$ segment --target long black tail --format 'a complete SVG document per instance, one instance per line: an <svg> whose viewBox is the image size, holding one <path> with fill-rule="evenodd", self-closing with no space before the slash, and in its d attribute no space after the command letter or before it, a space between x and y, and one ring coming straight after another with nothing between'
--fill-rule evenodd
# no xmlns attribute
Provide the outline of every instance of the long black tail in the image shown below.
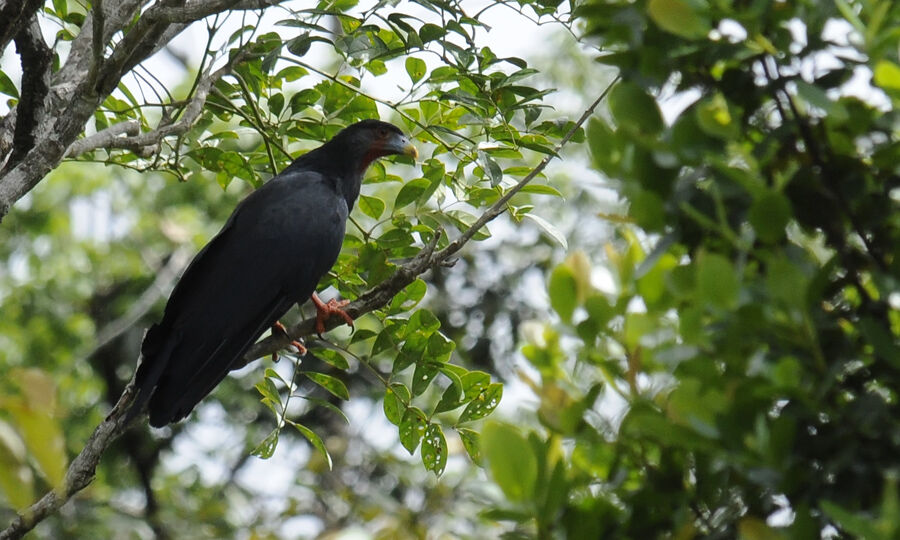
<svg viewBox="0 0 900 540"><path fill-rule="evenodd" d="M147 332L142 343L141 356L135 377L135 386L137 394L126 416L126 421L129 422L142 412L169 363L171 355L178 340L171 338L159 324L154 324Z"/></svg>

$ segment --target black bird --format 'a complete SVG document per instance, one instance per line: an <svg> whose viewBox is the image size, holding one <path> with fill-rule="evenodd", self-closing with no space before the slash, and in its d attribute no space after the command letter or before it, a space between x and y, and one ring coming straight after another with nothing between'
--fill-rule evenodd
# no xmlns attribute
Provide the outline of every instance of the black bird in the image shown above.
<svg viewBox="0 0 900 540"><path fill-rule="evenodd" d="M363 176L369 164L379 157L395 154L417 157L417 150L396 126L381 121L365 120L345 128L324 145L305 154L239 203L219 233L192 260L169 299L161 322L150 327L142 343L142 358L135 377L136 398L128 415L135 416L148 404L150 426L159 427L186 417L201 399L207 396L266 329L279 325L278 320L294 303L301 305L312 296L320 320L335 312L352 322L333 300L325 305L314 294L319 279L330 270L340 252L348 215L358 197Z"/></svg>

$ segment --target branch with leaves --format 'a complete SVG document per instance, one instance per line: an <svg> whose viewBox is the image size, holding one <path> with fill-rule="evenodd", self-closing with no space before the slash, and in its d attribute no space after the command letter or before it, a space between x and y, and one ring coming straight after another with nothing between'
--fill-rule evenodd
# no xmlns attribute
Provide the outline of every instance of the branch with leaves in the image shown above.
<svg viewBox="0 0 900 540"><path fill-rule="evenodd" d="M511 198L543 171L549 163L577 132L614 85L615 80L584 112L562 139L556 145L553 153L544 157L532 171L513 186L478 218L476 222L441 250L435 251L441 233L435 234L427 245L411 260L398 268L394 274L350 304L344 309L354 318L384 307L404 288L428 270L444 265L452 264L452 257L458 252L488 223L504 213ZM95 476L95 471L104 452L114 440L128 429L131 424L126 421L126 413L134 398L133 379L104 421L96 428L83 449L69 466L63 485L45 495L36 503L21 513L0 535L0 540L8 540L20 538L38 523L56 511L76 493L85 488ZM255 344L245 356L242 364L233 367L237 369L259 358L270 355L287 347L292 340L314 334L315 318L310 318L290 327L286 334L274 334ZM326 321L326 328L331 329L341 324L335 317Z"/></svg>
<svg viewBox="0 0 900 540"><path fill-rule="evenodd" d="M124 76L165 46L191 23L225 11L263 9L279 2L275 0L199 0L177 8L160 3L141 13L142 2L128 0L121 2L99 2L87 13L63 65L50 76L52 54L41 34L37 17L24 8L13 17L24 22L14 36L23 67L23 98L0 121L0 221L7 214L11 206L32 189L67 156L74 156L107 143L107 147L132 149L142 152L166 137L183 133L197 120L211 86L238 61L233 56L224 67L205 76L195 90L192 100L179 121L163 124L157 129L142 135L135 134L131 122L112 131L102 130L82 141L76 142L88 121L118 86ZM9 11L16 3L6 3L1 12ZM9 28L2 27L0 37L6 39ZM117 33L122 33L121 39L112 40Z"/></svg>

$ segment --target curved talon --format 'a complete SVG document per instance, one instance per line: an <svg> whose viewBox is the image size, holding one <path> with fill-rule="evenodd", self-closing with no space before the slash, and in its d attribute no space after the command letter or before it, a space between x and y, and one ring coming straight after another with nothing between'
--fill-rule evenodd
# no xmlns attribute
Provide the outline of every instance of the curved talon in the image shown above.
<svg viewBox="0 0 900 540"><path fill-rule="evenodd" d="M322 302L315 292L310 296L317 310L315 327L317 333L320 337L325 330L325 322L333 315L339 315L346 323L352 327L354 326L354 320L341 308L349 304L349 300L343 300L339 301L334 299L329 300L327 303Z"/></svg>
<svg viewBox="0 0 900 540"><path fill-rule="evenodd" d="M272 327L272 333L279 332L283 334L290 339L291 339L290 344L297 349L298 354L302 356L307 353L307 349L300 341L292 339L286 328L280 321L276 321ZM273 353L273 361L277 362L278 358L276 353Z"/></svg>

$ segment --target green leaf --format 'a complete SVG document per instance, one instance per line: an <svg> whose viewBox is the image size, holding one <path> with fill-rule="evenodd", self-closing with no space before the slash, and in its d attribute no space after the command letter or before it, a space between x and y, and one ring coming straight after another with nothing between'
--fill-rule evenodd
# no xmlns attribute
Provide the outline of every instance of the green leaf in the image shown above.
<svg viewBox="0 0 900 540"><path fill-rule="evenodd" d="M533 221L549 236L558 243L564 250L568 250L568 246L566 238L556 227L544 219L532 213L526 213L522 216Z"/></svg>
<svg viewBox="0 0 900 540"><path fill-rule="evenodd" d="M343 370L349 369L349 363L342 353L335 350L327 349L320 349L315 351L314 356L326 363L338 369Z"/></svg>
<svg viewBox="0 0 900 540"><path fill-rule="evenodd" d="M381 217L385 208L385 204L381 199L364 195L360 195L358 203L360 209L364 214L377 220Z"/></svg>
<svg viewBox="0 0 900 540"><path fill-rule="evenodd" d="M266 378L255 385L255 387L263 397L262 402L268 404L277 405L277 411L274 407L272 411L278 413L282 408L281 398L276 386L271 378L266 377Z"/></svg>
<svg viewBox="0 0 900 540"><path fill-rule="evenodd" d="M443 432L439 426L435 424L430 424L426 430L422 442L421 456L423 464L427 470L433 471L436 476L440 476L443 472L446 466L448 454L448 447Z"/></svg>
<svg viewBox="0 0 900 540"><path fill-rule="evenodd" d="M655 134L662 130L664 126L663 118L656 100L635 83L624 81L616 85L609 94L609 104L611 112L619 127L640 132L646 134Z"/></svg>
<svg viewBox="0 0 900 540"><path fill-rule="evenodd" d="M490 384L490 376L488 373L481 371L471 371L461 376L461 380L464 400L471 400L478 396L483 390L487 389Z"/></svg>
<svg viewBox="0 0 900 540"><path fill-rule="evenodd" d="M402 420L399 426L399 437L402 445L407 449L410 454L413 454L426 430L428 423L426 417L422 411L415 407L409 407L405 412Z"/></svg>
<svg viewBox="0 0 900 540"><path fill-rule="evenodd" d="M737 305L740 283L734 267L728 259L721 255L707 252L701 252L696 263L696 271L697 295L700 300L718 308L734 309Z"/></svg>
<svg viewBox="0 0 900 540"><path fill-rule="evenodd" d="M623 156L625 138L619 136L605 122L595 118L591 118L588 123L587 138L591 156L594 167L612 177L618 176Z"/></svg>
<svg viewBox="0 0 900 540"><path fill-rule="evenodd" d="M310 429L303 425L286 419L287 422L294 427L317 449L322 453L326 460L329 470L331 470L333 465L332 459L323 441L320 436Z"/></svg>
<svg viewBox="0 0 900 540"><path fill-rule="evenodd" d="M698 39L706 37L711 29L711 25L708 17L697 13L686 0L650 0L647 9L649 16L659 27L666 31L686 39Z"/></svg>
<svg viewBox="0 0 900 540"><path fill-rule="evenodd" d="M417 362L412 383L412 392L414 396L421 395L428 387L439 371L441 364L433 362Z"/></svg>
<svg viewBox="0 0 900 540"><path fill-rule="evenodd" d="M823 500L819 504L826 515L830 518L846 532L858 538L869 538L876 539L886 537L880 533L879 529L874 519L857 515L828 500Z"/></svg>
<svg viewBox="0 0 900 540"><path fill-rule="evenodd" d="M577 285L575 275L569 266L564 264L559 264L551 273L548 285L548 290L551 306L557 313L563 321L570 322L575 309L577 306Z"/></svg>
<svg viewBox="0 0 900 540"><path fill-rule="evenodd" d="M470 402L461 415L457 423L462 423L479 419L489 415L499 404L502 397L503 386L499 383L492 383L487 388L480 392L478 396Z"/></svg>
<svg viewBox="0 0 900 540"><path fill-rule="evenodd" d="M482 459L480 439L480 434L473 430L465 428L456 428L461 440L461 441L467 453L473 462L480 465L482 463Z"/></svg>
<svg viewBox="0 0 900 540"><path fill-rule="evenodd" d="M273 455L278 443L279 435L279 429L275 429L251 451L251 455L255 455L263 459L269 459Z"/></svg>
<svg viewBox="0 0 900 540"><path fill-rule="evenodd" d="M419 29L419 36L423 43L439 39L446 34L446 30L440 26L430 23L426 23Z"/></svg>
<svg viewBox="0 0 900 540"><path fill-rule="evenodd" d="M453 383L446 388L441 398L435 408L434 413L437 414L455 409L461 406L465 402L462 400L463 394L460 385Z"/></svg>
<svg viewBox="0 0 900 540"><path fill-rule="evenodd" d="M278 116L283 109L285 101L283 94L279 93L270 97L268 101L268 105L269 109L274 115Z"/></svg>
<svg viewBox="0 0 900 540"><path fill-rule="evenodd" d="M313 404L327 409L334 413L345 421L349 426L350 422L349 419L341 409L335 405L323 399L297 394L292 394L292 396L301 399L308 401Z"/></svg>
<svg viewBox="0 0 900 540"><path fill-rule="evenodd" d="M549 195L561 198L564 198L561 192L551 186L547 185L539 184L530 184L525 185L521 190L520 188L520 193L528 193L545 195Z"/></svg>
<svg viewBox="0 0 900 540"><path fill-rule="evenodd" d="M8 95L18 99L19 95L18 91L15 85L12 81L6 74L3 70L0 70L0 93Z"/></svg>
<svg viewBox="0 0 900 540"><path fill-rule="evenodd" d="M888 60L882 59L876 65L874 71L874 83L884 89L891 90L900 90L900 66Z"/></svg>
<svg viewBox="0 0 900 540"><path fill-rule="evenodd" d="M736 139L740 134L740 127L733 114L724 96L718 93L698 104L695 111L698 126L708 135L725 140Z"/></svg>
<svg viewBox="0 0 900 540"><path fill-rule="evenodd" d="M302 372L302 374L337 397L344 400L349 400L349 393L346 387L342 381L332 376L326 374L315 372Z"/></svg>
<svg viewBox="0 0 900 540"><path fill-rule="evenodd" d="M776 243L785 237L785 229L792 215L790 203L784 195L776 192L769 192L755 200L748 213L748 218L757 235L765 243Z"/></svg>
<svg viewBox="0 0 900 540"><path fill-rule="evenodd" d="M417 200L426 190L431 185L430 181L424 178L416 178L405 184L398 193L394 203L395 210L402 208Z"/></svg>
<svg viewBox="0 0 900 540"><path fill-rule="evenodd" d="M397 383L393 383L385 392L383 407L386 418L395 425L400 425L407 408L407 405L411 399L410 392L403 384Z"/></svg>
<svg viewBox="0 0 900 540"><path fill-rule="evenodd" d="M538 462L531 446L515 427L507 424L492 422L484 426L481 438L481 450L486 461L492 477L499 486L508 499L515 501L526 501L533 497L538 475Z"/></svg>
<svg viewBox="0 0 900 540"><path fill-rule="evenodd" d="M405 67L408 74L413 83L416 83L423 78L426 72L426 63L421 59L410 56L405 60Z"/></svg>
<svg viewBox="0 0 900 540"><path fill-rule="evenodd" d="M502 169L496 161L487 153L479 149L478 154L478 162L490 180L491 185L495 186L499 185L502 179L503 175Z"/></svg>

